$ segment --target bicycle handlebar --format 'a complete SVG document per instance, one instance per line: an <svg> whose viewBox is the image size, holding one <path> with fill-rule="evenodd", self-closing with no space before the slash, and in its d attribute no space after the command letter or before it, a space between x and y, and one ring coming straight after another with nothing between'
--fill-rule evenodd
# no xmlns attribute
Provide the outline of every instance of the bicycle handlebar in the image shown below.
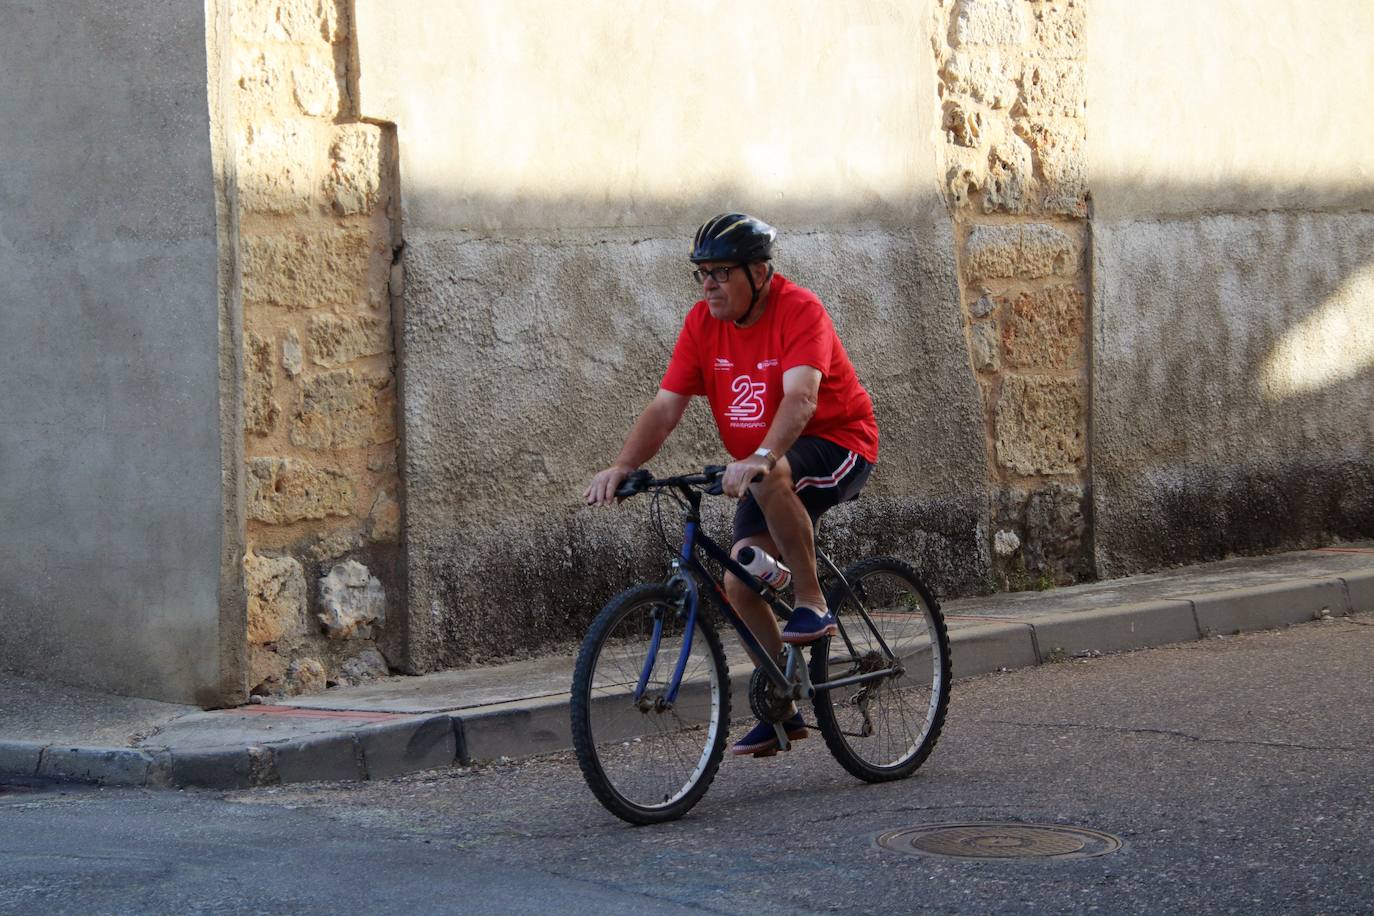
<svg viewBox="0 0 1374 916"><path fill-rule="evenodd" d="M724 465L711 465L703 468L702 473L685 475L660 479L655 479L647 469L641 468L631 473L617 489L614 495L618 498L627 498L647 490L667 487L704 486L708 495L722 495L718 484L726 469ZM759 479L764 475L761 471L755 480Z"/></svg>

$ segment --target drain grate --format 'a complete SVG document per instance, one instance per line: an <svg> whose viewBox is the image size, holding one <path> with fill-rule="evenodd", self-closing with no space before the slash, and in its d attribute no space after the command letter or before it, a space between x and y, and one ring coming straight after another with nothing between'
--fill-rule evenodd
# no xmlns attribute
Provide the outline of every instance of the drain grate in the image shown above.
<svg viewBox="0 0 1374 916"><path fill-rule="evenodd" d="M1009 823L972 823L968 824L939 824L887 832L877 838L878 846L899 852L920 855L982 859L1024 859L1054 861L1095 857L1117 851L1123 845L1120 839L1104 832L1074 827Z"/></svg>

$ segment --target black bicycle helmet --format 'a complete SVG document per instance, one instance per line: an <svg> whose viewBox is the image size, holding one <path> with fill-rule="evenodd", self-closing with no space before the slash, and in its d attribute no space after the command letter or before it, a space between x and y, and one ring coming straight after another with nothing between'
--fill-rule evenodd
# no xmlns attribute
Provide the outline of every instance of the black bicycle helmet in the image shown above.
<svg viewBox="0 0 1374 916"><path fill-rule="evenodd" d="M744 264L772 260L772 244L777 234L776 230L762 221L743 213L727 213L715 217L703 224L696 234L690 259L693 263L712 261L723 261Z"/></svg>

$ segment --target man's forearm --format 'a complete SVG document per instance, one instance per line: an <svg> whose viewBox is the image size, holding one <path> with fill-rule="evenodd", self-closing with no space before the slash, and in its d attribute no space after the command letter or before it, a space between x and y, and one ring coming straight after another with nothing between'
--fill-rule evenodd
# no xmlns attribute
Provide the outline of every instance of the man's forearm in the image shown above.
<svg viewBox="0 0 1374 916"><path fill-rule="evenodd" d="M814 399L803 394L785 394L772 423L763 439L762 446L767 448L776 456L781 456L796 442L814 414L817 405Z"/></svg>

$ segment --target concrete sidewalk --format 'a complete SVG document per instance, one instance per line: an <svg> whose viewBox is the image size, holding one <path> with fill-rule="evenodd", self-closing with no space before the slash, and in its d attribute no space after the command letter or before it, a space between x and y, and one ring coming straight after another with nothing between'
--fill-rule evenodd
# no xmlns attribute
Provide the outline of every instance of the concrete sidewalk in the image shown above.
<svg viewBox="0 0 1374 916"><path fill-rule="evenodd" d="M229 788L305 781L379 779L424 769L570 748L568 693L574 660L570 654L489 667L392 678L273 703L216 711L109 695L0 674L0 779L31 778L93 782L115 786L190 786ZM1240 559L1034 593L1015 593L945 602L956 678L1019 668L1080 655L1158 646L1374 610L1374 542ZM735 709L747 711L748 662L732 654Z"/></svg>

